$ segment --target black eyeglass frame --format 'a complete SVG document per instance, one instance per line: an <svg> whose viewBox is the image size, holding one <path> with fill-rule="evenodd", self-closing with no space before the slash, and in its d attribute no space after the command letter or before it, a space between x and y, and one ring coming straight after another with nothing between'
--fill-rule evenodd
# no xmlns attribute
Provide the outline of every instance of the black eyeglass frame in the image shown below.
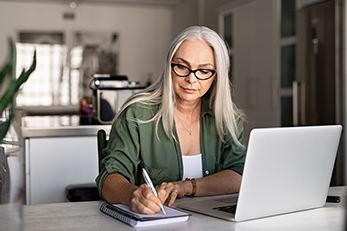
<svg viewBox="0 0 347 231"><path fill-rule="evenodd" d="M202 80L207 80L211 78L216 72L216 70L200 68L201 69L192 70L189 68L181 64L171 63L171 67L174 73L179 76L182 77L186 77L190 75L192 73L194 73L194 75L197 79ZM176 66L182 66L188 69L189 71L190 72L186 75L180 75L176 72L174 68ZM212 72L212 75L210 77L206 78L201 78L196 75L197 70L198 71L201 71L204 70Z"/></svg>

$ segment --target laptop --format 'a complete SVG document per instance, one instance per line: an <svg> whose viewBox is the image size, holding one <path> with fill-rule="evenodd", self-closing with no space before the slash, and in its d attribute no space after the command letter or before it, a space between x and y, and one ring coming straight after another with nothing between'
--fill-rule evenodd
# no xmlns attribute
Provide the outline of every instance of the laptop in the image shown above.
<svg viewBox="0 0 347 231"><path fill-rule="evenodd" d="M342 130L342 125L333 125L331 126L315 126L280 128L265 128L253 129L250 134L248 147L242 181L239 193L219 196L200 198L193 198L193 200L185 200L178 202L177 207L199 213L231 221L243 221L316 208L324 206L326 201L339 143Z"/></svg>

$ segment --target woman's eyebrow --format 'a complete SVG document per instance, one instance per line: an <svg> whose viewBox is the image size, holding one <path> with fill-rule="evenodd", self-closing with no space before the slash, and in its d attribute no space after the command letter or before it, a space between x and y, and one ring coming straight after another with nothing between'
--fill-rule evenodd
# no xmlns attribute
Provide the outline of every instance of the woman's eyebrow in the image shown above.
<svg viewBox="0 0 347 231"><path fill-rule="evenodd" d="M210 63L206 63L204 64L203 64L198 65L202 67L211 66L213 69L214 67L214 65Z"/></svg>
<svg viewBox="0 0 347 231"><path fill-rule="evenodd" d="M204 64L199 64L199 67L203 67L212 66L210 67L214 68L214 65L210 63L202 63ZM179 58L174 58L180 60L181 61L187 65L189 67L191 67L190 63L186 60L182 58L178 57Z"/></svg>
<svg viewBox="0 0 347 231"><path fill-rule="evenodd" d="M190 63L186 60L182 58L178 58L180 57L174 59L178 59L176 60L180 61L184 63L188 66L190 67Z"/></svg>

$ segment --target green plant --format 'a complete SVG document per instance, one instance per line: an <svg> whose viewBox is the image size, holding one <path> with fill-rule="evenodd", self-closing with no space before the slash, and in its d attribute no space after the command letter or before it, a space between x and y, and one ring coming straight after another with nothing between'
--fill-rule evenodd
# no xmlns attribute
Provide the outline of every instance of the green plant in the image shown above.
<svg viewBox="0 0 347 231"><path fill-rule="evenodd" d="M10 118L0 121L0 142L2 141L6 134L9 128L14 112L15 105L14 104L16 95L21 85L26 82L29 77L36 67L36 51L34 51L33 61L30 68L26 71L24 68L23 70L18 78L16 78L14 72L14 68L16 57L16 50L15 45L12 39L9 39L9 54L8 59L5 64L0 70L0 117L4 115L4 111L8 109L8 117Z"/></svg>

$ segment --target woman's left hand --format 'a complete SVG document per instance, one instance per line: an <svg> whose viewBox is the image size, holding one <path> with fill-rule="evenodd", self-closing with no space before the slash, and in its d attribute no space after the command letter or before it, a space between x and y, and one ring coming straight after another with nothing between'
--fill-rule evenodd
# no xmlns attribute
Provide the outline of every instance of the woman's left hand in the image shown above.
<svg viewBox="0 0 347 231"><path fill-rule="evenodd" d="M182 181L179 181L175 182L170 182L168 183L164 182L160 185L156 187L159 199L163 202L162 203L168 202L167 203L168 206L172 206L177 198L185 196L185 191L184 182Z"/></svg>

